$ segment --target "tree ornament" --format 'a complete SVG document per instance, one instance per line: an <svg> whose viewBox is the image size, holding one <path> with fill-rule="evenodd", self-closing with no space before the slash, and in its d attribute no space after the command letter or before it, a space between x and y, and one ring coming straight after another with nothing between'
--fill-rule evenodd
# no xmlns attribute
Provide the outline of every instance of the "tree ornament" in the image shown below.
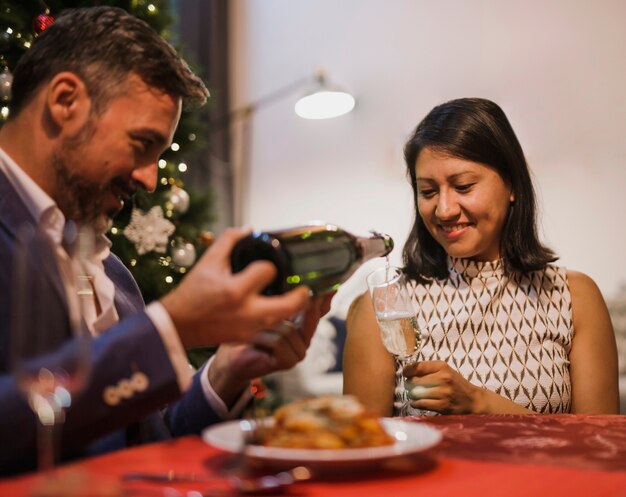
<svg viewBox="0 0 626 497"><path fill-rule="evenodd" d="M188 211L190 203L190 196L185 190L175 185L174 185L169 192L166 192L165 197L165 207L168 215L180 216Z"/></svg>
<svg viewBox="0 0 626 497"><path fill-rule="evenodd" d="M263 399L267 394L268 389L261 377L251 380L251 391L255 399L258 400Z"/></svg>
<svg viewBox="0 0 626 497"><path fill-rule="evenodd" d="M7 66L5 65L3 70L0 73L0 102L5 103L10 101L11 97L11 88L13 77Z"/></svg>
<svg viewBox="0 0 626 497"><path fill-rule="evenodd" d="M172 263L176 266L182 268L189 268L196 262L196 249L194 245L182 238L178 237L172 242L170 251Z"/></svg>
<svg viewBox="0 0 626 497"><path fill-rule="evenodd" d="M36 35L39 35L53 23L55 19L50 13L50 12L47 8L45 11L37 16L33 22L33 30Z"/></svg>
<svg viewBox="0 0 626 497"><path fill-rule="evenodd" d="M147 213L139 209L135 208L132 210L130 223L124 228L123 232L127 239L133 243L139 255L142 255L150 251L165 253L169 237L175 230L174 224L164 218L163 211L160 206L153 206Z"/></svg>

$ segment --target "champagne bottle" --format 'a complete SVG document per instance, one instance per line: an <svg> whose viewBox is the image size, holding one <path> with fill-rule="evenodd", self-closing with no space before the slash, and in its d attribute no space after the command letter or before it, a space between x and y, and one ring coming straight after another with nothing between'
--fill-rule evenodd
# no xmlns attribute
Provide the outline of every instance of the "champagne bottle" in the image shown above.
<svg viewBox="0 0 626 497"><path fill-rule="evenodd" d="M269 232L255 232L239 241L235 246L231 255L232 272L238 272L255 260L269 260L275 265L278 271L277 277L263 292L268 295L281 294L301 284L309 286L316 295L334 291L355 272L358 267L367 260L380 256L386 256L393 248L393 241L388 235L372 232L372 237L361 237L355 236L331 224L322 223Z"/></svg>

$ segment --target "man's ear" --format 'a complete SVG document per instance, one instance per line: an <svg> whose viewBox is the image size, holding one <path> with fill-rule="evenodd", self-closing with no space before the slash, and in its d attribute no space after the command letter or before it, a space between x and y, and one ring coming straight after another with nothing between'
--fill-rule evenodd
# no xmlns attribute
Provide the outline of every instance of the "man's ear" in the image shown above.
<svg viewBox="0 0 626 497"><path fill-rule="evenodd" d="M65 71L57 74L52 78L48 85L47 98L46 102L49 112L50 117L59 130L64 129L71 134L75 131L79 131L88 120L91 108L91 101L84 82L79 76L71 72Z"/></svg>

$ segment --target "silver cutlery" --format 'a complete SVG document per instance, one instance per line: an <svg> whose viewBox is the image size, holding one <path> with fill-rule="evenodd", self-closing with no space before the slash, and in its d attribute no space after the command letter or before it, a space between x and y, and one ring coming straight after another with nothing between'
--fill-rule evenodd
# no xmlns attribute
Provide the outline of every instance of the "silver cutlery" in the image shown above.
<svg viewBox="0 0 626 497"><path fill-rule="evenodd" d="M228 478L230 485L241 494L259 494L283 491L287 487L295 483L309 480L312 476L311 472L307 467L299 466L278 473L259 476L232 476ZM187 483L191 482L206 483L218 483L216 479L194 473L181 473L173 471L163 472L133 472L122 475L123 481L146 481L158 483ZM166 492L173 497L178 496L197 497L214 495L214 489L209 488L205 491L192 490L184 493L169 487Z"/></svg>
<svg viewBox="0 0 626 497"><path fill-rule="evenodd" d="M123 474L121 478L124 481L145 481L161 483L176 482L184 483L189 482L207 482L211 480L205 476L194 473L187 473L171 471L165 472L131 472Z"/></svg>

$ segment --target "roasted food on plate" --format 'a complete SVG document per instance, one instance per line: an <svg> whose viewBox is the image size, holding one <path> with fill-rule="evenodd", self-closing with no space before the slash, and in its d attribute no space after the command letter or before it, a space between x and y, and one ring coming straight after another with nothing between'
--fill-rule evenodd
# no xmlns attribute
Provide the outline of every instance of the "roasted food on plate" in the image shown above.
<svg viewBox="0 0 626 497"><path fill-rule="evenodd" d="M394 440L384 429L379 419L368 413L354 396L324 396L322 397L300 400L283 406L276 411L273 417L273 424L262 429L258 437L260 445L275 447L307 449L339 449L373 447L393 444Z"/></svg>

